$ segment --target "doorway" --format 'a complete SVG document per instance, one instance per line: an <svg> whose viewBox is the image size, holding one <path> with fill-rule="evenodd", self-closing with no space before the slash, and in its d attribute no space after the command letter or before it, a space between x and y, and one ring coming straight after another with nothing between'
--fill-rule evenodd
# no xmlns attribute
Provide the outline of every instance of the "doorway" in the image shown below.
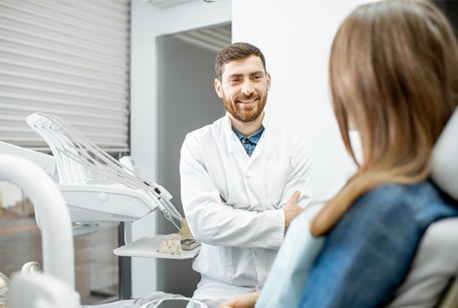
<svg viewBox="0 0 458 308"><path fill-rule="evenodd" d="M175 34L157 37L158 59L158 170L158 177L157 182L166 187L173 197L172 202L183 215L180 192L179 162L181 146L186 134L205 125L210 124L225 114L225 110L220 98L216 95L213 85L213 81L215 77L214 62L217 52L227 45L231 43L231 24L224 24ZM175 293L191 297L200 278L199 274L192 270L192 260L173 260L157 259L157 285L159 290L169 293ZM178 231L166 220L161 215L157 222L157 233L162 235Z"/></svg>

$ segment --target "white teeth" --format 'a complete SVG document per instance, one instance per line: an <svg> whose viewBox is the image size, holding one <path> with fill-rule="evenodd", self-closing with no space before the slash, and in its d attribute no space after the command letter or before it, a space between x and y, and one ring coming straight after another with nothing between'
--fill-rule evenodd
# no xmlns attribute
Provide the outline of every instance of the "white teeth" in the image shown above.
<svg viewBox="0 0 458 308"><path fill-rule="evenodd" d="M246 104L255 102L257 100L240 100L240 102Z"/></svg>

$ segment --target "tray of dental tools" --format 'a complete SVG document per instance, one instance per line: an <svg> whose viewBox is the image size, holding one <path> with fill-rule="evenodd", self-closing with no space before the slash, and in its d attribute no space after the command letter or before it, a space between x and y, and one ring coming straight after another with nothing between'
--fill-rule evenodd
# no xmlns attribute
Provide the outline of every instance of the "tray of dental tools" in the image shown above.
<svg viewBox="0 0 458 308"><path fill-rule="evenodd" d="M164 259L176 259L181 260L193 258L200 252L200 243L192 239L182 239L176 234L149 236L139 239L113 250L114 254L118 256L139 257L166 258Z"/></svg>

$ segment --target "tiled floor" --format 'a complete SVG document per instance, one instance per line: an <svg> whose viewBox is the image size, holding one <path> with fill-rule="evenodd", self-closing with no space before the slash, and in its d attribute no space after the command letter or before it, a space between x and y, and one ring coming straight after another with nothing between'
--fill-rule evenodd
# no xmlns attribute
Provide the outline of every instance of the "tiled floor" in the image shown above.
<svg viewBox="0 0 458 308"><path fill-rule="evenodd" d="M99 231L84 235L74 237L75 251L76 290L80 293L82 304L92 304L105 301L109 299L118 297L118 269L117 258L112 252L113 248L117 247L117 224L100 224ZM41 243L41 234L29 205L21 205L20 208L11 206L8 210L0 209L0 271L9 277L15 271L19 271L24 263L31 261L36 261L42 264Z"/></svg>

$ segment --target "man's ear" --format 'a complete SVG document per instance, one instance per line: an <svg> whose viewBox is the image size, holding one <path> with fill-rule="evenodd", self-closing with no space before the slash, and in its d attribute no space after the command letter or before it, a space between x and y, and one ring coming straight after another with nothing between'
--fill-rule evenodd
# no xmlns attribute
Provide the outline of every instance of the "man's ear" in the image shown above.
<svg viewBox="0 0 458 308"><path fill-rule="evenodd" d="M216 78L215 77L214 84L215 90L217 94L220 98L223 98L223 94L221 81Z"/></svg>
<svg viewBox="0 0 458 308"><path fill-rule="evenodd" d="M267 90L270 90L271 84L271 77L269 72L267 72Z"/></svg>

